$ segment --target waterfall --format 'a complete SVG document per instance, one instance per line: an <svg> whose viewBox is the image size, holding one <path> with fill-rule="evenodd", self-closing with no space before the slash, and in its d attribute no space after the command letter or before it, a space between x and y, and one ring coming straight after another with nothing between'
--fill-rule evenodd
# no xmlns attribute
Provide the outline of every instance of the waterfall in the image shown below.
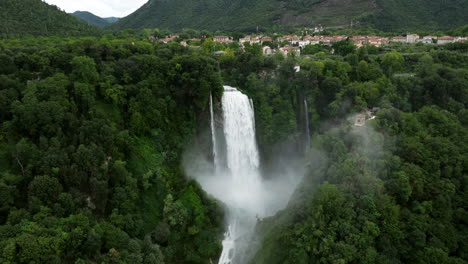
<svg viewBox="0 0 468 264"><path fill-rule="evenodd" d="M253 106L252 102L248 97L232 87L225 86L225 92L222 98L222 104L224 123L224 133L226 142L227 170L229 181L225 183L231 191L227 204L228 208L228 228L223 241L223 250L218 264L225 264L242 263L245 256L245 251L256 222L256 217L264 215L264 206L262 203L262 192L261 179L259 171L259 154L256 141L255 132L255 124Z"/></svg>
<svg viewBox="0 0 468 264"><path fill-rule="evenodd" d="M267 216L271 216L286 205L293 192L300 180L296 175L303 175L290 160L274 173L270 173L268 179L261 178L259 152L256 140L254 109L253 101L236 89L228 86L224 86L224 94L221 101L222 105L223 129L217 128L215 124L215 114L212 95L210 97L211 131L212 136L214 171L212 166L206 166L206 160L201 155L195 156L187 155L184 164L187 175L196 178L204 190L223 202L226 207L226 231L222 242L223 248L218 264L243 264L248 262L249 258L255 253L250 245L254 239L255 227L258 221Z"/></svg>
<svg viewBox="0 0 468 264"><path fill-rule="evenodd" d="M219 165L219 157L217 145L216 135L214 119L213 100L211 92L210 93L210 112L211 118L210 123L211 127L212 143L212 151L214 163L215 165L215 171L217 168L216 166Z"/></svg>
<svg viewBox="0 0 468 264"><path fill-rule="evenodd" d="M223 114L224 120L224 133L226 140L227 165L234 179L244 182L246 181L257 181L260 179L258 174L259 160L259 155L255 135L255 124L253 108L251 102L247 96L236 90L231 90L235 88L228 87L222 99Z"/></svg>
<svg viewBox="0 0 468 264"><path fill-rule="evenodd" d="M304 99L304 104L305 112L304 110L305 120L305 127L306 145L306 152L310 147L310 129L309 118L309 114L307 101L308 100Z"/></svg>

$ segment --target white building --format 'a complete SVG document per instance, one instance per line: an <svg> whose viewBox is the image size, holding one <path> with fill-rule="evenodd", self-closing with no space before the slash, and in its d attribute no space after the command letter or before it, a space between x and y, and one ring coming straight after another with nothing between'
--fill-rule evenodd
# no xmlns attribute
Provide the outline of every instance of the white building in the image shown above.
<svg viewBox="0 0 468 264"><path fill-rule="evenodd" d="M290 55L288 54L293 54L297 56L300 56L300 52L301 52L300 48L294 47L292 47L288 45L278 49L284 56Z"/></svg>
<svg viewBox="0 0 468 264"><path fill-rule="evenodd" d="M301 40L297 42L298 46L302 48L311 43L309 40Z"/></svg>
<svg viewBox="0 0 468 264"><path fill-rule="evenodd" d="M428 35L430 36L424 36L421 40L422 43L427 44L433 44L435 39L436 42L438 38L437 36L432 36Z"/></svg>
<svg viewBox="0 0 468 264"><path fill-rule="evenodd" d="M262 41L258 38L252 38L250 42L252 44L260 44L261 42Z"/></svg>
<svg viewBox="0 0 468 264"><path fill-rule="evenodd" d="M396 37L394 37L390 40L393 42L407 43L407 39L406 37L398 36Z"/></svg>
<svg viewBox="0 0 468 264"><path fill-rule="evenodd" d="M408 34L406 37L406 42L409 43L413 43L413 44L417 42L419 40L420 36L416 34Z"/></svg>
<svg viewBox="0 0 468 264"><path fill-rule="evenodd" d="M441 45L449 43L453 43L455 39L454 37L448 36L444 36L439 38L438 39L437 44Z"/></svg>
<svg viewBox="0 0 468 264"><path fill-rule="evenodd" d="M249 36L245 36L244 38L240 38L239 41L239 42L243 44L247 42L250 42L251 41L251 37Z"/></svg>
<svg viewBox="0 0 468 264"><path fill-rule="evenodd" d="M230 37L226 36L215 36L213 39L214 42L223 43L228 43L232 42L232 39Z"/></svg>
<svg viewBox="0 0 468 264"><path fill-rule="evenodd" d="M454 41L457 42L468 42L468 37L455 37Z"/></svg>
<svg viewBox="0 0 468 264"><path fill-rule="evenodd" d="M265 46L261 49L263 50L263 54L266 56L270 56L274 54L274 50L270 47L269 46Z"/></svg>

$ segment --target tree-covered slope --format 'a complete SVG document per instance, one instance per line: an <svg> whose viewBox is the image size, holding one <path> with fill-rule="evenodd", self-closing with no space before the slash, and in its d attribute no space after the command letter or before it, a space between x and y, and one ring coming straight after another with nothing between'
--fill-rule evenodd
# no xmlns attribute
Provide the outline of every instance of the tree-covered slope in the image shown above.
<svg viewBox="0 0 468 264"><path fill-rule="evenodd" d="M433 30L454 28L468 24L468 1L464 0L388 0L376 0L381 11L375 13L365 20L375 25L377 28L388 31L396 31L416 29L420 29Z"/></svg>
<svg viewBox="0 0 468 264"><path fill-rule="evenodd" d="M143 40L127 31L120 40L110 34L102 38L49 38L0 41L0 263L64 263L203 264L216 263L222 247L222 207L202 191L197 183L187 178L181 167L182 160L189 158L184 151L196 145L203 148L199 157L211 161L211 134L202 131L210 131L210 91L217 108L223 91L222 83L237 87L252 98L255 111L256 132L262 159L262 171L268 172L280 167L295 167L291 157L309 148L309 155L303 158L309 168L292 202L279 214L261 220L257 228L261 236L251 248L255 264L337 263L350 264L371 263L460 264L468 262L467 224L468 126L468 43L441 45L395 45L382 48L364 46L357 49L345 40L330 47L317 45L307 58L280 55L264 57L260 45L224 45L208 40L203 42L200 49L192 49L175 42L167 44ZM364 127L356 127L349 120L357 114L375 107L380 108ZM225 54L215 59L210 55L213 49L225 50ZM311 131L312 147L300 139ZM299 73L294 70L296 64L302 65ZM402 78L399 73L412 73ZM279 155L284 161L274 162Z"/></svg>
<svg viewBox="0 0 468 264"><path fill-rule="evenodd" d="M185 179L179 165L184 147L189 144L197 130L197 117L206 107L211 91L215 98L221 97L222 87L216 63L211 57L194 53L182 48L170 49L165 45L153 44L128 37L124 40L54 37L50 38L0 41L0 263L130 263L134 264L205 263L219 255L222 215L218 205L204 194L195 182Z"/></svg>
<svg viewBox="0 0 468 264"><path fill-rule="evenodd" d="M18 37L26 35L41 36L60 35L65 36L88 35L94 35L99 33L99 30L83 21L67 14L56 7L47 4L39 0L0 0L0 38L11 37Z"/></svg>
<svg viewBox="0 0 468 264"><path fill-rule="evenodd" d="M116 23L111 28L115 29L134 28L160 28L174 30L179 30L186 28L233 31L254 31L258 26L262 29L275 29L297 25L309 26L319 24L330 26L348 25L352 21L360 21L362 25L373 25L380 29L387 30L432 29L445 29L451 27L460 26L468 23L468 18L462 14L468 13L468 7L465 0L411 0L407 1L397 0L293 0L256 0L252 1L238 0L231 1L211 0L202 1L162 0L151 0L134 13Z"/></svg>
<svg viewBox="0 0 468 264"><path fill-rule="evenodd" d="M71 14L73 16L83 20L89 24L100 27L104 27L110 23L104 18L102 18L91 13L86 11L77 11Z"/></svg>
<svg viewBox="0 0 468 264"><path fill-rule="evenodd" d="M179 30L185 28L190 28L214 30L219 29L252 30L258 25L264 27L269 26L269 22L278 19L276 2L267 0L247 1L243 0L225 1L214 0L200 1L190 1L176 0L172 1L164 0L151 0L137 11L114 24L110 27L114 29L135 28L152 28L156 27L173 30Z"/></svg>
<svg viewBox="0 0 468 264"><path fill-rule="evenodd" d="M237 76L231 80L254 95L259 146L272 145L265 140L285 126L298 123L289 109L300 110L301 96L307 97L314 138L307 159L308 171L288 207L273 217L262 219L257 227L259 236L251 264L339 263L346 264L371 263L458 264L467 263L467 213L468 129L467 125L468 79L466 52L467 44L458 44L444 46L398 47L396 51L378 54L377 49L364 47L348 53L345 57L324 57L324 52L319 52L310 60L302 60L300 73L292 72L293 61L288 68L280 67L279 82L263 72L262 64L248 56L233 62L226 60L221 66L226 75ZM380 106L375 119L367 121L364 127L354 126L354 113ZM414 73L414 77L397 77L396 72ZM231 69L229 65L242 65L242 70ZM275 123L277 115L283 115L281 122ZM286 155L284 149L278 149L279 155ZM255 69L262 74L252 74Z"/></svg>

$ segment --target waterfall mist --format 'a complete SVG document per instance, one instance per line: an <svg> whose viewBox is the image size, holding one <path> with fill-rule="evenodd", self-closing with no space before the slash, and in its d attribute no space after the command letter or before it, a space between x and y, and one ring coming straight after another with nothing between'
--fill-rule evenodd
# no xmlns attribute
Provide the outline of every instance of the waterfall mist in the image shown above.
<svg viewBox="0 0 468 264"><path fill-rule="evenodd" d="M224 203L226 207L226 231L223 243L223 249L218 264L237 264L246 263L251 252L248 247L252 237L256 223L265 217L270 216L286 206L288 201L302 177L303 173L303 167L284 159L278 158L277 169L268 173L268 177L262 177L260 170L260 161L255 132L255 122L253 104L248 97L234 88L225 85L225 90L222 100L222 128L216 127L212 100L210 96L211 131L213 150L213 160L208 160L205 155L200 155L196 145L188 149L184 158L184 167L188 176L196 179L205 191ZM219 144L218 135L222 136L224 144Z"/></svg>
<svg viewBox="0 0 468 264"><path fill-rule="evenodd" d="M306 151L307 151L310 146L310 132L309 115L309 111L307 101L308 100L304 99L304 109L305 125L305 129L304 134L305 132L305 137L306 143L305 141Z"/></svg>

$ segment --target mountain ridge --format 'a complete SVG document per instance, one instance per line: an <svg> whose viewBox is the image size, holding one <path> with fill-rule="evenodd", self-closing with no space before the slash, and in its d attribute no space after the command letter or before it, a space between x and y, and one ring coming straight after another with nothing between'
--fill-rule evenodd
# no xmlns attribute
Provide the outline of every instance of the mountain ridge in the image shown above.
<svg viewBox="0 0 468 264"><path fill-rule="evenodd" d="M330 26L347 26L351 24L365 26L372 26L378 29L389 31L422 30L444 30L468 24L468 17L463 14L468 13L468 3L464 0L326 0L255 0L251 1L239 0L226 1L218 0L190 1L176 0L150 0L139 9L133 13L110 26L111 29L118 30L130 28L136 29L149 28L158 28L176 31L186 28L228 31L254 31L258 26L262 29L275 30L300 26L313 26L319 24Z"/></svg>
<svg viewBox="0 0 468 264"><path fill-rule="evenodd" d="M100 33L99 29L90 25L83 21L66 13L54 5L50 5L40 0L2 0L0 3L0 38L20 37L25 35L38 36L49 36L53 35L70 36L96 35Z"/></svg>
<svg viewBox="0 0 468 264"><path fill-rule="evenodd" d="M109 23L113 23L118 21L119 20L121 19L118 17L104 17L103 19L107 21Z"/></svg>
<svg viewBox="0 0 468 264"><path fill-rule="evenodd" d="M88 11L76 11L72 13L69 14L84 21L92 25L103 28L104 27L108 25L110 23L105 19L100 17Z"/></svg>

